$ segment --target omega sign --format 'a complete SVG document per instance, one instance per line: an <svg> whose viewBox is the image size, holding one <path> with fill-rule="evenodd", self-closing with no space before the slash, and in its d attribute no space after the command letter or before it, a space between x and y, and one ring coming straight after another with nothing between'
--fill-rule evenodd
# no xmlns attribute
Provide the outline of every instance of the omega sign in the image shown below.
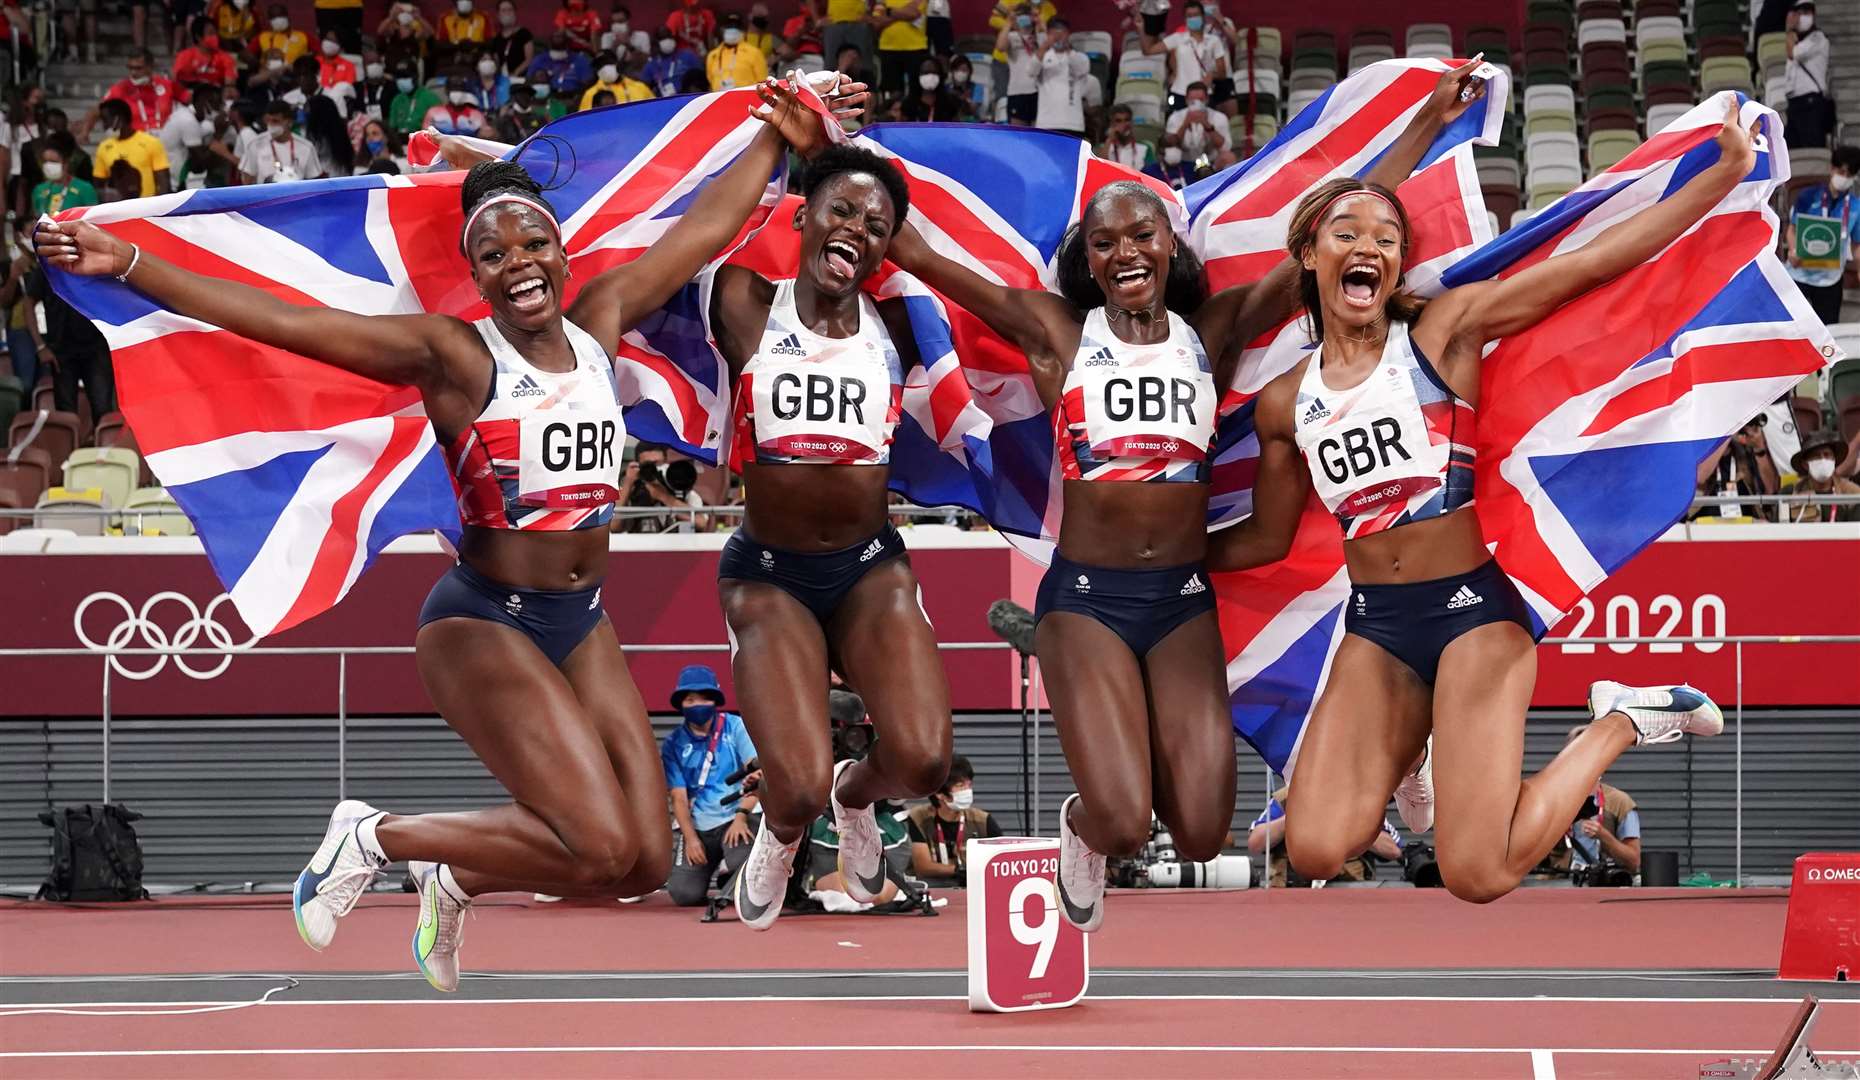
<svg viewBox="0 0 1860 1080"><path fill-rule="evenodd" d="M221 605L230 603L230 595L221 592L202 609L188 596L175 591L154 593L137 608L116 592L102 591L87 595L76 607L72 621L78 639L85 648L97 651L138 648L181 649L210 647L237 651L249 648L259 640L255 633L245 643L235 643L231 631L216 618ZM111 656L108 661L117 673L135 681L153 678L172 660L182 673L197 680L214 679L226 671L233 658L229 653L216 658L201 656ZM98 603L121 614L118 622L98 641L87 631L86 612Z"/></svg>
<svg viewBox="0 0 1860 1080"><path fill-rule="evenodd" d="M1833 882L1860 883L1860 866L1809 866L1806 871L1806 881L1810 883Z"/></svg>

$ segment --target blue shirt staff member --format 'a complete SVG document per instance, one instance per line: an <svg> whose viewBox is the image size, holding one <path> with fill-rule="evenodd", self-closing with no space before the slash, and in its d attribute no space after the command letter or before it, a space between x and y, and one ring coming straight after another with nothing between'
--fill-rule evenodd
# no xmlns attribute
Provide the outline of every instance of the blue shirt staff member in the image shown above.
<svg viewBox="0 0 1860 1080"><path fill-rule="evenodd" d="M670 704L681 712L684 722L667 735L660 748L673 813L682 838L666 888L679 906L703 905L714 871L721 864L727 876L734 874L748 856L754 838L747 824L757 800L750 794L731 804L723 800L740 786L725 781L755 760L756 750L740 716L722 710L725 698L714 670L701 664L684 667L670 696Z"/></svg>

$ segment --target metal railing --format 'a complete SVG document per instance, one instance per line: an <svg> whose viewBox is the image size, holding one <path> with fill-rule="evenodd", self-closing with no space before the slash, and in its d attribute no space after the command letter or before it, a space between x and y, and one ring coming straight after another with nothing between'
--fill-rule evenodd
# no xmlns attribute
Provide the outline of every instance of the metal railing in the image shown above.
<svg viewBox="0 0 1860 1080"><path fill-rule="evenodd" d="M96 657L102 660L101 707L102 802L109 802L111 777L112 672L117 656L192 656L229 658L235 656L337 656L337 774L339 799L347 798L347 669L349 656L414 655L414 646L312 646L296 647L252 646L248 647L120 648L102 647L0 648L0 659ZM1734 839L1734 884L1743 885L1744 809L1744 650L1746 645L1860 645L1860 635L1805 634L1801 635L1739 635L1672 637L1641 636L1619 637L1544 638L1539 645L1732 645L1734 649L1734 696L1733 705L1735 830ZM727 643L698 644L624 644L619 647L627 654L729 652ZM1004 641L938 642L939 651L1006 651L1012 648ZM1040 749L1039 718L1043 710L1035 709L1032 714L1034 733L1031 767L1034 785L1038 785ZM1277 787L1270 767L1265 774L1268 792ZM1034 814L1039 807L1035 786Z"/></svg>

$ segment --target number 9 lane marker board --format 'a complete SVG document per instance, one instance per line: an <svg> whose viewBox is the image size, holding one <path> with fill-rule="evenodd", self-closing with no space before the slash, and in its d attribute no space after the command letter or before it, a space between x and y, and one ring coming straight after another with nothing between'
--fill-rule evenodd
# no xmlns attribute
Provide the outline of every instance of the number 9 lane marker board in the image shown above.
<svg viewBox="0 0 1860 1080"><path fill-rule="evenodd" d="M1069 1007L1084 998L1089 980L1088 936L1064 919L1059 909L1055 882L1059 857L1059 840L1047 838L1005 837L967 841L969 1004L971 1011L1015 1012Z"/></svg>

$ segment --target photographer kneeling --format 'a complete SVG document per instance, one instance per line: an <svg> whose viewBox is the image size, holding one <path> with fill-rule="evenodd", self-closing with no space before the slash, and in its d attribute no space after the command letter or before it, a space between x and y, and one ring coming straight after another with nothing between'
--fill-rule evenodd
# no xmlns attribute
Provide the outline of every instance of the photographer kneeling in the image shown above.
<svg viewBox="0 0 1860 1080"><path fill-rule="evenodd" d="M912 847L913 874L932 886L966 886L966 841L971 838L991 838L1003 835L1000 826L988 812L973 806L973 767L966 757L959 755L952 757L948 775L942 788L931 795L929 804L911 809L907 818Z"/></svg>
<svg viewBox="0 0 1860 1080"><path fill-rule="evenodd" d="M1553 852L1550 859L1564 862L1560 869L1567 869L1579 885L1630 886L1641 865L1641 823L1635 800L1622 790L1598 781L1596 791L1589 796L1569 830L1567 851ZM1573 741L1588 725L1581 725L1570 730L1565 743Z"/></svg>
<svg viewBox="0 0 1860 1080"><path fill-rule="evenodd" d="M667 513L644 515L616 514L611 531L651 533L710 531L709 515L698 515L687 511L704 504L695 489L699 474L696 464L682 458L673 461L663 445L642 442L636 446L634 460L626 465L620 487L620 505L629 508L664 507Z"/></svg>
<svg viewBox="0 0 1860 1080"><path fill-rule="evenodd" d="M666 889L679 906L700 906L706 902L709 884L721 864L727 881L747 859L754 840L749 822L757 797L750 793L730 801L738 787L730 778L752 766L757 753L740 716L722 711L724 696L715 672L704 664L685 666L670 697L671 705L682 713L684 722L667 735L661 746L661 757L680 838ZM753 772L744 782L744 790L752 789Z"/></svg>

